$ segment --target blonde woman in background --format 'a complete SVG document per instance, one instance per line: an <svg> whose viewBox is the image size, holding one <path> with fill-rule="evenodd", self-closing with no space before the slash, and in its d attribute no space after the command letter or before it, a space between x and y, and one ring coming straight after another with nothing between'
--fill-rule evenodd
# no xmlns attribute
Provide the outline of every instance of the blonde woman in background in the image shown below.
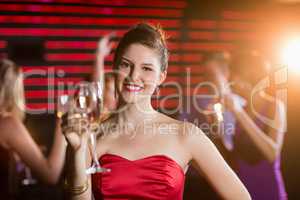
<svg viewBox="0 0 300 200"><path fill-rule="evenodd" d="M15 152L20 158L32 171L40 180L51 185L57 183L60 177L64 163L66 146L65 141L60 129L60 121L57 119L55 133L54 142L48 158L45 157L22 122L24 118L24 97L23 78L21 68L11 61L6 59L1 59L0 62L0 189L1 199L5 199L7 200L12 199L12 194L9 194L8 187L8 163L10 156Z"/></svg>

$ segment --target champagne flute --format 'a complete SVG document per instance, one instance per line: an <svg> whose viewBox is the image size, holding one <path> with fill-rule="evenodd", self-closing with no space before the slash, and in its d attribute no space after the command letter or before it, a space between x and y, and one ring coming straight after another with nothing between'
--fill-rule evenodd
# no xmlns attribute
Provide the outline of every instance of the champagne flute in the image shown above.
<svg viewBox="0 0 300 200"><path fill-rule="evenodd" d="M58 96L57 103L57 117L60 118L66 113L68 112L70 106L69 101L69 96L65 94L63 95Z"/></svg>
<svg viewBox="0 0 300 200"><path fill-rule="evenodd" d="M89 115L89 118L91 126L90 132L91 130L90 137L90 150L92 154L92 157L93 161L92 166L88 169L92 169L90 173L103 172L109 172L112 170L105 168L101 167L98 158L96 148L96 137L97 131L100 125L100 117L102 109L103 97L102 85L100 81L96 82L94 82L90 83L90 87L93 92L93 99L92 97L93 102L93 106ZM93 128L96 127L96 129Z"/></svg>
<svg viewBox="0 0 300 200"><path fill-rule="evenodd" d="M96 135L95 131L91 128L93 125L99 125L99 123L97 124L97 119L99 119L100 114L101 110L102 96L102 89L100 86L100 82L94 82L92 83L82 83L78 85L78 88L75 101L75 108L77 112L88 117L90 125L89 131L90 143L89 145L90 151L92 155L92 164L86 171L87 174L93 174L99 172L109 172L110 170L111 169L102 168L98 160L98 158L96 150Z"/></svg>

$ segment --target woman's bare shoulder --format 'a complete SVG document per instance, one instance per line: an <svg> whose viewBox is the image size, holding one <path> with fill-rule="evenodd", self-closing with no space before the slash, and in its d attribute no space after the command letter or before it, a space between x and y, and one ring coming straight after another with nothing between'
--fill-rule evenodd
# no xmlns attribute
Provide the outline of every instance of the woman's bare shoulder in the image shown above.
<svg viewBox="0 0 300 200"><path fill-rule="evenodd" d="M184 145L186 145L186 147L190 147L193 145L197 144L197 146L202 144L205 143L210 142L210 141L204 132L198 127L192 123L184 121L183 123L182 121L182 126L180 135Z"/></svg>
<svg viewBox="0 0 300 200"><path fill-rule="evenodd" d="M181 121L168 117L170 118L165 118L169 120L169 125L168 130L172 131L174 133L176 132L175 136L182 151L186 156L187 160L192 160L194 155L195 155L195 152L200 152L204 154L207 154L207 148L205 147L211 147L212 142L210 140L205 134L202 130L192 123L185 121Z"/></svg>
<svg viewBox="0 0 300 200"><path fill-rule="evenodd" d="M11 138L15 138L15 134L18 134L24 130L24 125L23 125L21 120L17 117L12 115L7 115L5 116L1 116L0 119L0 133L2 142L9 143L10 139Z"/></svg>
<svg viewBox="0 0 300 200"><path fill-rule="evenodd" d="M15 116L13 115L4 115L6 116L1 116L0 119L0 126L1 132L6 131L6 130L13 131L17 129L18 129L18 126L19 128L21 123L22 125L22 121Z"/></svg>

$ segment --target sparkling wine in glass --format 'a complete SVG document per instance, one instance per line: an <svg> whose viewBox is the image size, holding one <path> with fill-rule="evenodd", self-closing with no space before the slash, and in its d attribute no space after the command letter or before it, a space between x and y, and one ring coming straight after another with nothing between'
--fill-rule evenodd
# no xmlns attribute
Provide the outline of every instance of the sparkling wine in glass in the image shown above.
<svg viewBox="0 0 300 200"><path fill-rule="evenodd" d="M69 111L70 104L69 103L69 96L65 94L63 95L58 96L57 103L57 117L60 118L66 113Z"/></svg>
<svg viewBox="0 0 300 200"><path fill-rule="evenodd" d="M91 130L90 137L90 149L92 153L93 162L91 168L94 173L99 172L109 172L112 170L105 168L101 167L98 158L96 148L97 135L97 131L100 126L100 117L102 109L102 104L103 96L102 85L100 81L98 82L94 82L90 83L90 86L93 91L93 99L92 97L93 102L93 106L92 108L89 116L91 127L90 132ZM96 129L92 128L96 126Z"/></svg>
<svg viewBox="0 0 300 200"><path fill-rule="evenodd" d="M92 174L100 172L109 172L110 170L111 169L102 168L98 160L98 158L96 150L96 133L94 129L92 128L96 125L100 126L100 122L96 121L98 120L100 116L102 99L102 89L100 83L96 82L92 82L94 83L83 83L79 85L75 95L75 106L76 112L79 112L80 114L88 116L89 124L90 124L89 133L89 146L92 157L92 164L86 171L87 174Z"/></svg>

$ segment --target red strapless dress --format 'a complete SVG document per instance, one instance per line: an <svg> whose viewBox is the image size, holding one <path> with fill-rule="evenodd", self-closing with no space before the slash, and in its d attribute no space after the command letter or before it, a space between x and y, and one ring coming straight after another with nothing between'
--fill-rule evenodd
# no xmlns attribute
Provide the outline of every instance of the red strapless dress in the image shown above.
<svg viewBox="0 0 300 200"><path fill-rule="evenodd" d="M102 199L105 200L152 200L182 200L183 195L185 175L180 165L172 159L163 155L155 155L132 161L117 155L111 154L103 154L99 160L103 167L111 169L111 172L92 174L92 187L94 196L96 200Z"/></svg>

